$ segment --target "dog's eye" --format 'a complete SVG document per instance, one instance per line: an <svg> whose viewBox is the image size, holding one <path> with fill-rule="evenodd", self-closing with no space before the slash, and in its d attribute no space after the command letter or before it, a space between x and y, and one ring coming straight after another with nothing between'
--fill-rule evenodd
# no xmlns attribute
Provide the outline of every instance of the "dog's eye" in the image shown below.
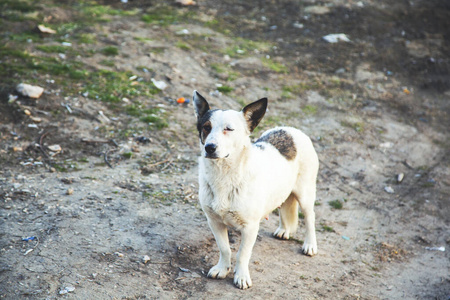
<svg viewBox="0 0 450 300"><path fill-rule="evenodd" d="M226 126L225 131L233 131L235 130L229 127L227 127Z"/></svg>
<svg viewBox="0 0 450 300"><path fill-rule="evenodd" d="M207 124L206 124L204 125L203 126L203 130L207 132L210 132L212 128L211 129L211 125Z"/></svg>

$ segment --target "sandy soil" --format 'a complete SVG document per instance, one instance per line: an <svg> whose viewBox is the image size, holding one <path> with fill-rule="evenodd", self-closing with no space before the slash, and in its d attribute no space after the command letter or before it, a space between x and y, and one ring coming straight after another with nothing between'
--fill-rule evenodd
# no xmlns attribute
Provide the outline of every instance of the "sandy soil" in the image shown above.
<svg viewBox="0 0 450 300"><path fill-rule="evenodd" d="M131 99L162 109L169 126L158 131L104 103L81 95L63 95L51 82L41 81L47 92L36 101L20 97L13 107L2 100L0 194L0 297L8 299L214 299L448 299L450 295L450 172L449 168L450 32L450 6L443 1L326 1L200 1L193 7L170 6L177 10L194 14L197 22L178 22L167 26L149 25L135 16L112 16L109 22L96 25L90 32L102 37L92 47L100 49L111 42L119 48L120 55L114 57L114 69L135 71L141 65L152 72L139 74L143 79L165 80L169 87L152 97ZM179 104L172 100L182 96L189 98L194 89L199 90L215 108L241 109L242 105L263 97L269 97L269 109L260 126L261 130L277 125L288 125L300 128L311 137L320 158L316 214L319 255L311 258L300 254L303 226L289 242L272 238L279 217L275 213L262 223L250 266L254 287L243 292L233 286L231 274L226 280L207 279L205 275L218 258L218 250L199 205L196 162L199 151L192 104ZM243 39L253 39L263 43L256 45L250 54L231 56L219 50L241 45ZM96 68L107 68L99 63L105 58L100 54L75 59ZM351 42L327 43L321 37L331 33L346 33ZM155 4L131 0L124 8L151 10ZM35 128L27 126L32 122L23 112L25 108L44 119ZM70 16L70 6L51 10L47 14ZM234 254L239 246L239 233L231 231L230 238ZM57 144L63 150L51 158L48 146ZM214 19L220 20L221 29L203 25ZM234 89L229 93L216 91L222 84ZM63 162L67 170L54 169L56 162ZM138 127L130 137L120 133ZM275 66L286 66L288 71L276 70ZM38 114L56 109L58 114ZM332 207L338 200L343 208ZM102 120L99 110L109 119Z"/></svg>

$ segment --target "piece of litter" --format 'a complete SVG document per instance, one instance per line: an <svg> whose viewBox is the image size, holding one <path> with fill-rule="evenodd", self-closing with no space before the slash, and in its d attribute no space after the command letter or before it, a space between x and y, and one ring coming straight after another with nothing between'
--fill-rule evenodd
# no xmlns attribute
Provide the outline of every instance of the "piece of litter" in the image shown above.
<svg viewBox="0 0 450 300"><path fill-rule="evenodd" d="M66 192L67 195L72 195L74 191L72 188L68 188Z"/></svg>
<svg viewBox="0 0 450 300"><path fill-rule="evenodd" d="M190 272L190 270L186 268L179 267L179 269L183 272Z"/></svg>
<svg viewBox="0 0 450 300"><path fill-rule="evenodd" d="M24 257L25 256L34 250L35 249L29 249L24 253Z"/></svg>
<svg viewBox="0 0 450 300"><path fill-rule="evenodd" d="M44 33L55 34L56 32L56 31L43 25L38 25L38 28L40 32Z"/></svg>
<svg viewBox="0 0 450 300"><path fill-rule="evenodd" d="M29 236L31 237L22 238L22 241L30 241L38 239L34 236Z"/></svg>
<svg viewBox="0 0 450 300"><path fill-rule="evenodd" d="M350 42L350 40L347 36L346 34L341 33L339 34L330 34L323 37L323 39L330 43L337 43L340 41L346 42Z"/></svg>
<svg viewBox="0 0 450 300"><path fill-rule="evenodd" d="M16 101L18 97L19 96L9 94L8 99L8 103L10 104Z"/></svg>
<svg viewBox="0 0 450 300"><path fill-rule="evenodd" d="M54 144L56 145L52 145L48 146L48 149L53 152L60 152L62 149L60 145Z"/></svg>
<svg viewBox="0 0 450 300"><path fill-rule="evenodd" d="M346 240L350 240L350 238L346 236L342 236L343 239Z"/></svg>
<svg viewBox="0 0 450 300"><path fill-rule="evenodd" d="M26 96L32 98L39 98L42 94L44 90L42 87L36 86L31 85L23 83L20 83L16 88L17 92L18 92L24 96Z"/></svg>
<svg viewBox="0 0 450 300"><path fill-rule="evenodd" d="M142 262L145 264L151 260L151 259L148 255L144 255L142 258Z"/></svg>
<svg viewBox="0 0 450 300"><path fill-rule="evenodd" d="M157 89L162 90L166 89L169 86L163 81L158 81L153 78L151 80L154 85Z"/></svg>
<svg viewBox="0 0 450 300"><path fill-rule="evenodd" d="M189 35L190 33L188 29L183 29L181 30L176 32L177 35Z"/></svg>
<svg viewBox="0 0 450 300"><path fill-rule="evenodd" d="M403 181L404 177L404 173L400 173L398 174L396 180L397 178L397 183L401 183Z"/></svg>
<svg viewBox="0 0 450 300"><path fill-rule="evenodd" d="M303 29L304 28L304 24L298 22L294 22L293 25L294 28Z"/></svg>
<svg viewBox="0 0 450 300"><path fill-rule="evenodd" d="M65 287L59 291L59 294L62 295L66 294L70 292L73 292L75 289L75 287L71 286L67 286L69 287Z"/></svg>
<svg viewBox="0 0 450 300"><path fill-rule="evenodd" d="M425 247L426 250L433 251L438 251L445 252L445 247L441 246L442 247Z"/></svg>
<svg viewBox="0 0 450 300"><path fill-rule="evenodd" d="M191 0L176 0L176 3L178 3L182 5L195 5L196 3L195 1Z"/></svg>
<svg viewBox="0 0 450 300"><path fill-rule="evenodd" d="M63 46L70 47L72 46L72 43L68 42L63 42L61 43Z"/></svg>
<svg viewBox="0 0 450 300"><path fill-rule="evenodd" d="M393 194L394 193L394 189L392 187L388 186L387 186L383 189L388 193Z"/></svg>

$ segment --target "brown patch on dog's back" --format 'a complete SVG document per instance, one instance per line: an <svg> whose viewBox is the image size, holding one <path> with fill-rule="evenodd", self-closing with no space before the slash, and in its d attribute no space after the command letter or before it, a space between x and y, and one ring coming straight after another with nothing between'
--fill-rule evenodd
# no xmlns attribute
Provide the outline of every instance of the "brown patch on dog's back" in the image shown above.
<svg viewBox="0 0 450 300"><path fill-rule="evenodd" d="M282 129L280 129L271 132L261 137L257 140L255 144L261 142L265 142L270 144L274 146L287 160L291 160L295 158L297 153L297 150L292 137L289 133Z"/></svg>

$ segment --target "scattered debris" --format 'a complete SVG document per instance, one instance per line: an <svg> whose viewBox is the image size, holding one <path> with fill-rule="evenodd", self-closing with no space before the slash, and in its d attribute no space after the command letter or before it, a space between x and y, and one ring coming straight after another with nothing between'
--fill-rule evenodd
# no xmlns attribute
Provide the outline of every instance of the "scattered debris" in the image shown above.
<svg viewBox="0 0 450 300"><path fill-rule="evenodd" d="M41 24L42 25L38 25L38 28L41 33L55 34L56 32L56 31Z"/></svg>
<svg viewBox="0 0 450 300"><path fill-rule="evenodd" d="M340 41L347 42L351 42L349 38L348 38L346 34L339 33L341 34L330 34L323 37L323 39L330 43L337 43Z"/></svg>
<svg viewBox="0 0 450 300"><path fill-rule="evenodd" d="M387 193L392 194L394 193L394 189L390 186L386 186L384 189Z"/></svg>
<svg viewBox="0 0 450 300"><path fill-rule="evenodd" d="M189 269L180 267L178 268L183 272L191 272Z"/></svg>
<svg viewBox="0 0 450 300"><path fill-rule="evenodd" d="M304 24L298 22L294 22L293 25L293 27L298 29L302 29L304 28Z"/></svg>
<svg viewBox="0 0 450 300"><path fill-rule="evenodd" d="M157 89L162 90L166 89L169 86L163 81L158 81L153 78L151 80L154 85Z"/></svg>
<svg viewBox="0 0 450 300"><path fill-rule="evenodd" d="M70 47L72 46L72 43L68 42L63 42L61 43L63 46Z"/></svg>
<svg viewBox="0 0 450 300"><path fill-rule="evenodd" d="M176 32L176 35L189 35L190 33L188 29L183 29L181 30Z"/></svg>
<svg viewBox="0 0 450 300"><path fill-rule="evenodd" d="M426 250L433 251L438 251L445 252L445 247L443 246L439 247L425 247Z"/></svg>
<svg viewBox="0 0 450 300"><path fill-rule="evenodd" d="M307 6L306 8L305 6L304 12L308 14L312 14L321 15L326 14L330 12L330 8L326 6Z"/></svg>
<svg viewBox="0 0 450 300"><path fill-rule="evenodd" d="M103 111L99 111L98 113L100 117L99 120L100 118L101 123L110 123L111 121L108 117L104 115Z"/></svg>
<svg viewBox="0 0 450 300"><path fill-rule="evenodd" d="M124 257L124 254L123 254L119 252L115 252L114 254L119 257Z"/></svg>
<svg viewBox="0 0 450 300"><path fill-rule="evenodd" d="M47 147L50 151L54 152L58 152L62 151L62 149L60 145L54 144L56 145L51 145Z"/></svg>
<svg viewBox="0 0 450 300"><path fill-rule="evenodd" d="M8 103L11 104L15 102L17 100L18 96L10 94L8 96Z"/></svg>
<svg viewBox="0 0 450 300"><path fill-rule="evenodd" d="M25 83L20 83L16 88L17 92L18 92L24 96L37 99L38 98L41 96L44 90L42 87L30 85Z"/></svg>
<svg viewBox="0 0 450 300"><path fill-rule="evenodd" d="M343 239L346 240L350 240L350 238L346 236L342 236Z"/></svg>
<svg viewBox="0 0 450 300"><path fill-rule="evenodd" d="M179 4L187 6L192 5L196 5L196 2L192 0L176 0L175 2Z"/></svg>
<svg viewBox="0 0 450 300"><path fill-rule="evenodd" d="M75 287L71 286L66 286L68 287L65 287L59 291L59 294L62 295L75 291Z"/></svg>
<svg viewBox="0 0 450 300"><path fill-rule="evenodd" d="M144 255L141 260L144 264L147 264L151 259L148 255Z"/></svg>

